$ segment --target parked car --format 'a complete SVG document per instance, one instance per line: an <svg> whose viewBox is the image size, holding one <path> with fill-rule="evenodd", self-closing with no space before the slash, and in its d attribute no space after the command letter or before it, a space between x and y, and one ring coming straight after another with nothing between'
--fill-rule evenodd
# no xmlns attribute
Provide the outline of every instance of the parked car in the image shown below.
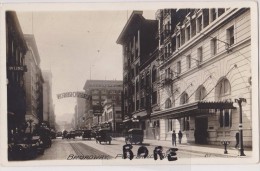
<svg viewBox="0 0 260 171"><path fill-rule="evenodd" d="M56 133L53 129L50 131L50 135L51 139L56 139Z"/></svg>
<svg viewBox="0 0 260 171"><path fill-rule="evenodd" d="M98 130L98 131L96 135L96 142L99 142L101 145L101 142L105 142L111 144L112 139L110 135L110 130L105 129L102 129Z"/></svg>
<svg viewBox="0 0 260 171"><path fill-rule="evenodd" d="M79 136L77 137L82 136L83 132L82 130L75 130L75 136Z"/></svg>
<svg viewBox="0 0 260 171"><path fill-rule="evenodd" d="M91 140L92 135L92 131L90 130L84 130L82 134L82 139L88 138L86 139Z"/></svg>
<svg viewBox="0 0 260 171"><path fill-rule="evenodd" d="M62 132L60 131L56 133L56 137L62 137Z"/></svg>
<svg viewBox="0 0 260 171"><path fill-rule="evenodd" d="M45 150L44 144L40 137L41 136L35 135L33 136L32 137L32 141L31 139L32 146L36 146L38 154L43 155Z"/></svg>
<svg viewBox="0 0 260 171"><path fill-rule="evenodd" d="M129 143L131 144L135 143L134 144L140 143L141 145L143 142L144 135L143 130L139 129L130 129L125 137L125 141L127 145Z"/></svg>
<svg viewBox="0 0 260 171"><path fill-rule="evenodd" d="M38 155L38 152L39 148L38 148L40 144L33 142L35 141L30 140L30 137L28 136L26 136L13 143L9 143L8 146L8 159L11 160L26 160L34 158Z"/></svg>
<svg viewBox="0 0 260 171"><path fill-rule="evenodd" d="M75 131L70 131L70 132L66 134L66 138L69 139L73 139L71 138L75 139L76 133L75 135Z"/></svg>

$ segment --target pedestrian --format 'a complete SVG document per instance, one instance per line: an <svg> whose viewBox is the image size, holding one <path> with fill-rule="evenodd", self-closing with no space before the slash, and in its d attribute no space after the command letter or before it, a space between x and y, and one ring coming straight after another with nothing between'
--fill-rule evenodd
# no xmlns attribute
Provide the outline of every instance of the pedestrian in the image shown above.
<svg viewBox="0 0 260 171"><path fill-rule="evenodd" d="M172 145L175 146L173 145L177 146L176 143L176 135L175 130L173 130L172 137Z"/></svg>
<svg viewBox="0 0 260 171"><path fill-rule="evenodd" d="M238 132L235 134L236 142L235 148L237 148L239 144L239 132Z"/></svg>
<svg viewBox="0 0 260 171"><path fill-rule="evenodd" d="M181 144L181 142L183 135L180 129L178 134L179 144Z"/></svg>

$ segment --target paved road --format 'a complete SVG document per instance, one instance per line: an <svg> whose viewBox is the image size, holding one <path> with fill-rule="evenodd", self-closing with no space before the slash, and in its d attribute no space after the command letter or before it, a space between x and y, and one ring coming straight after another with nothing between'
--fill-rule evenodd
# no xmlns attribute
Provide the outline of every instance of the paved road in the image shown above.
<svg viewBox="0 0 260 171"><path fill-rule="evenodd" d="M71 160L82 159L86 160L95 159L111 159L112 157L101 151L97 149L91 147L83 143L82 144L82 140L76 139L68 139L70 140L65 139L63 140L59 138L55 139L54 139L51 147L45 150L44 154L37 157L36 160Z"/></svg>
<svg viewBox="0 0 260 171"><path fill-rule="evenodd" d="M90 140L82 140L80 136L75 139L71 139L69 140L65 139L63 140L59 138L53 140L52 146L50 148L46 149L44 155L39 156L35 159L38 160L63 160L82 159L86 160L95 159L113 159L118 158L118 159L122 158L123 150L123 145L125 145L126 144L122 141L112 141L111 145L104 143L100 144L95 141L94 139ZM177 153L177 157L180 158L192 158L205 157L204 154L185 152L187 151L178 151ZM155 146L148 144L144 144L142 145L146 146L149 152L149 155L152 155L154 150ZM137 144L139 145L133 145L133 149L132 150L135 156L137 154L137 150L141 145ZM168 149L169 148L164 148L163 150L164 154ZM153 160L153 156L149 159Z"/></svg>

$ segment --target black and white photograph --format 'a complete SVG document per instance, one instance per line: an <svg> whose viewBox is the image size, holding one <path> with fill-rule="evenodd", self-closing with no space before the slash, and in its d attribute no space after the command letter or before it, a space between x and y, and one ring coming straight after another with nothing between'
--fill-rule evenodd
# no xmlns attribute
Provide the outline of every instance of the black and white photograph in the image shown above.
<svg viewBox="0 0 260 171"><path fill-rule="evenodd" d="M60 162L66 165L77 163L97 165L144 164L176 164L255 163L259 161L259 131L258 92L258 61L256 40L258 36L256 29L256 11L252 4L242 6L232 5L228 6L194 5L169 5L138 8L114 7L57 10L45 8L21 8L9 6L2 11L4 37L1 36L3 60L0 65L6 68L1 81L5 102L1 104L1 115L2 122L1 129L5 130L5 138L0 140L3 145L1 150L6 156L6 165L51 161L53 165Z"/></svg>

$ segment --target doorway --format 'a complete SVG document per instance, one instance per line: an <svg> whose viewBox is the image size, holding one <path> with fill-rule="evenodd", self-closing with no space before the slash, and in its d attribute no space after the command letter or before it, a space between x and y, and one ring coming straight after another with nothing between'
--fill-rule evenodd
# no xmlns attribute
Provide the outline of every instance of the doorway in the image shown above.
<svg viewBox="0 0 260 171"><path fill-rule="evenodd" d="M207 133L208 125L208 117L196 117L195 120L195 133L194 131L195 143L198 144L207 144L208 132Z"/></svg>

